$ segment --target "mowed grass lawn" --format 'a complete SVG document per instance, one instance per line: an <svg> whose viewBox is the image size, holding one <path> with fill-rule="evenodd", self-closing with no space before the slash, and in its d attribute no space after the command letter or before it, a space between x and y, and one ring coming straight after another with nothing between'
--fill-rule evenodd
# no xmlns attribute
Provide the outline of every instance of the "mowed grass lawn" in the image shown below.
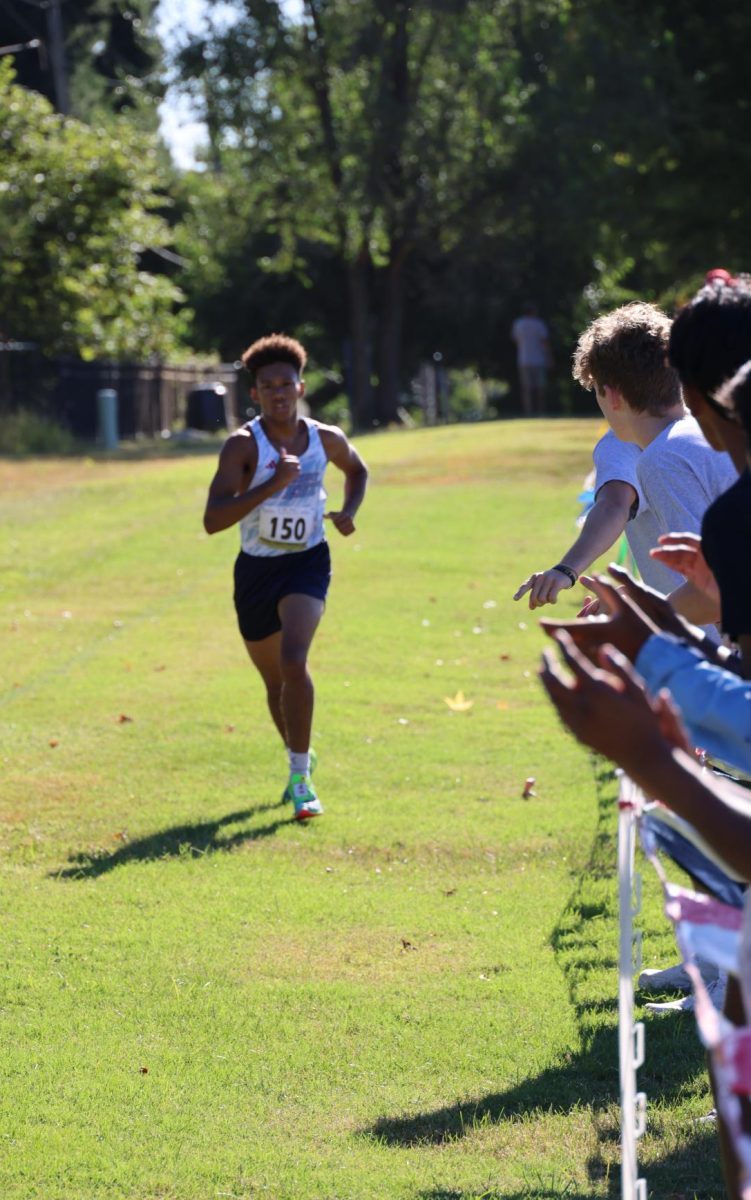
<svg viewBox="0 0 751 1200"><path fill-rule="evenodd" d="M419 1200L620 1195L616 1013L617 913L613 777L562 732L535 676L544 635L511 593L530 570L550 565L573 537L578 495L600 427L597 421L504 422L371 436L358 444L371 469L371 487L352 539L331 533L335 578L311 663L318 693L314 732L324 817L300 828L278 802L286 777L286 762L235 626L230 585L238 531L207 538L200 519L218 444L206 451L0 463L2 530L0 736L0 967L0 1195L6 1200L270 1198L274 1200ZM654 1197L721 1196L712 1125L696 1123L712 1106L692 1017L649 1019L641 1083L652 1101L640 1158ZM645 873L645 960L661 966L676 959L655 882ZM566 615L578 608L579 588L557 606ZM339 504L341 476L330 470L331 504ZM470 707L451 710L460 692Z"/></svg>

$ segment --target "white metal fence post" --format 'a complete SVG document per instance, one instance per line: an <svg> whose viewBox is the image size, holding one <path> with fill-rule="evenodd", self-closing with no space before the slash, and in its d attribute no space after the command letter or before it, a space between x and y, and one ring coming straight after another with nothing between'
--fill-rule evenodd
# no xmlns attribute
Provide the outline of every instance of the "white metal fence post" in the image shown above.
<svg viewBox="0 0 751 1200"><path fill-rule="evenodd" d="M640 910L640 876L634 873L635 823L634 801L638 798L638 790L629 778L621 775L619 794L618 851L619 928L619 1056L621 1123L621 1200L647 1200L646 1181L638 1177L636 1145L646 1126L646 1096L636 1091L636 1071L644 1060L644 1028L642 1023L634 1024L633 975L641 963L634 961L634 952L640 959L640 939L634 937L633 920Z"/></svg>

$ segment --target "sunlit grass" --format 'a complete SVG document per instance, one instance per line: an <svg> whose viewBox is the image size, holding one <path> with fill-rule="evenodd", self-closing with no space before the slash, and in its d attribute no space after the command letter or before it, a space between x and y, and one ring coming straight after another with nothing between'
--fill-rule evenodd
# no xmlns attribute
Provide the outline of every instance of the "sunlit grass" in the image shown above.
<svg viewBox="0 0 751 1200"><path fill-rule="evenodd" d="M3 1100L0 1190L4 1197L204 1200L214 1196L371 1200L618 1196L614 782L562 733L535 679L543 638L530 612L509 599L529 570L550 564L573 535L577 496L598 430L597 421L536 421L381 434L359 444L372 469L371 489L353 538L333 541L335 580L311 662L317 689L315 730L324 818L300 829L277 803L285 778L285 760L235 627L230 594L236 531L208 539L200 520L214 458L199 454L1 463L3 676L0 687ZM672 1018L649 1024L647 1066L639 1079L656 1105L642 1153L653 1194L720 1195L712 1130L691 1123L712 1105L691 1019ZM656 961L672 961L675 951L654 884L647 879L645 952ZM459 691L469 707L452 712ZM576 611L573 594L558 609ZM533 775L535 796L521 795Z"/></svg>

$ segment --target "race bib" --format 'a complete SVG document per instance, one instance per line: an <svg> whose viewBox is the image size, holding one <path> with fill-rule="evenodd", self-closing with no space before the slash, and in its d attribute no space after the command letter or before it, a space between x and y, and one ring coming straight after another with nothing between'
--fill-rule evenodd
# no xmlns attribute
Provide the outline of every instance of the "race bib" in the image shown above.
<svg viewBox="0 0 751 1200"><path fill-rule="evenodd" d="M259 519L259 540L267 546L290 550L301 550L305 548L311 534L312 520L310 514L291 508L278 509L262 507Z"/></svg>

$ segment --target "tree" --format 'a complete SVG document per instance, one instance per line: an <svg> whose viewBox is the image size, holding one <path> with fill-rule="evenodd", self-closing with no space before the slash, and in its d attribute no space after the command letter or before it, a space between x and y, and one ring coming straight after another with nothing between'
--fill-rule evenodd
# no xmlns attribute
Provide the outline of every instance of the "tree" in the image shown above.
<svg viewBox="0 0 751 1200"><path fill-rule="evenodd" d="M158 154L155 139L137 131L122 119L106 131L57 114L47 100L16 85L10 59L0 60L0 127L3 131L3 156L0 180L0 242L11 251L0 258L0 312L4 313L2 335L38 342L46 353L74 353L86 357L128 358L139 361L171 352L185 331L187 313L177 314L183 295L169 279L146 272L140 264L146 248L162 249L171 242L171 231L156 210L165 203L157 172Z"/></svg>
<svg viewBox="0 0 751 1200"><path fill-rule="evenodd" d="M751 249L742 201L750 164L745 133L749 104L743 80L751 29L739 0L710 11L697 0L678 6L637 0L411 0L304 0L302 19L292 23L276 0L244 0L236 21L191 42L181 56L182 77L203 103L211 134L218 208L204 194L203 225L214 229L224 255L215 316L204 306L205 330L231 327L241 316L291 320L312 330L317 345L349 343L355 420L362 427L395 419L404 380L416 362L442 350L445 360L511 379L514 365L508 327L524 299L535 298L550 321L559 351L561 400L573 400L566 362L581 326L596 312L636 296L671 303L692 290L709 264L743 267ZM228 275L245 272L245 297Z"/></svg>
<svg viewBox="0 0 751 1200"><path fill-rule="evenodd" d="M193 81L210 117L216 163L242 170L254 198L257 225L278 242L268 269L294 273L301 245L327 247L339 261L348 308L355 423L361 427L396 420L400 399L406 280L415 261L438 246L446 254L503 202L499 193L521 127L517 59L503 0L373 0L355 5L343 0L306 0L301 24L286 22L281 5L265 0L246 0L243 17L230 29L193 40L180 58L184 80ZM378 378L374 405L370 393L371 368Z"/></svg>
<svg viewBox="0 0 751 1200"><path fill-rule="evenodd" d="M13 0L0 8L0 46L39 39L41 46L38 51L31 50L18 54L16 62L18 83L43 95L60 109L53 69L57 50L63 57L71 113L84 120L108 112L145 112L144 121L155 132L157 125L156 106L165 93L160 71L160 48L152 29L158 0L130 0L126 7L111 0L68 0L59 7L59 28L50 20L54 5Z"/></svg>

